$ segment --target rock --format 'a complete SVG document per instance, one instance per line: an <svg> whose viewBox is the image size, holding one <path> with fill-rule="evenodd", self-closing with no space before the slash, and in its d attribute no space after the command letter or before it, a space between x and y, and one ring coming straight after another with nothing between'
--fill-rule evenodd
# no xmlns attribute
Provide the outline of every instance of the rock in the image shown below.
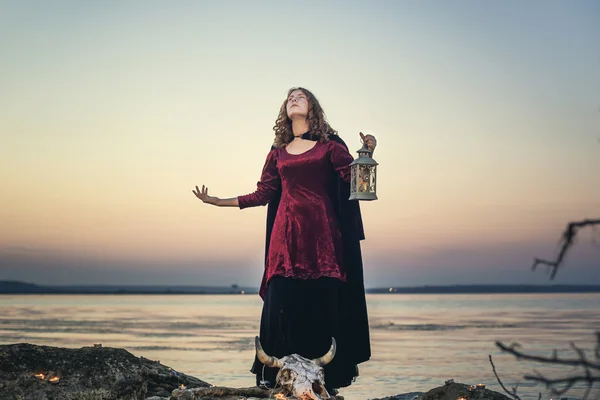
<svg viewBox="0 0 600 400"><path fill-rule="evenodd" d="M210 387L208 388L202 388L179 390L174 390L170 399L164 400L242 400L258 400L270 398L275 398L275 395L281 393L282 389L280 388L272 390L263 389L258 387L237 388L221 387ZM331 396L332 400L344 400L344 396L338 395L336 396ZM287 397L284 399L293 400L297 400L297 397Z"/></svg>
<svg viewBox="0 0 600 400"><path fill-rule="evenodd" d="M0 400L241 400L257 400L271 398L281 390L268 390L257 387L239 388L217 387L194 377L175 371L159 362L136 356L123 349L97 346L73 349L27 344L14 344L12 345L0 345ZM503 394L486 389L470 389L469 385L447 381L445 385L433 389L427 392L413 392L372 400L456 400L462 397L466 400L511 400ZM55 376L59 378L58 384L51 383L50 379ZM343 396L339 395L334 400L343 400ZM43 378L34 375L44 374Z"/></svg>
<svg viewBox="0 0 600 400"><path fill-rule="evenodd" d="M512 400L504 394L487 389L475 389L471 390L469 389L470 385L458 383L453 383L432 389L419 397L419 400L456 400L460 398L463 398L467 400Z"/></svg>
<svg viewBox="0 0 600 400"><path fill-rule="evenodd" d="M138 358L124 349L105 347L84 347L79 349L61 348L28 344L15 344L11 345L0 345L0 400L103 400L108 399L131 400L143 400L149 398L168 399L181 383L188 388L209 387L210 384L194 377L179 373L157 362L142 357ZM54 385L49 379L56 375L60 381ZM44 379L36 378L35 374L44 374Z"/></svg>
<svg viewBox="0 0 600 400"><path fill-rule="evenodd" d="M379 399L372 399L375 400L416 400L425 393L423 392L410 392L408 393L400 394L383 398ZM452 399L455 400L457 399Z"/></svg>
<svg viewBox="0 0 600 400"><path fill-rule="evenodd" d="M257 399L263 399L268 398L275 394L280 392L280 390L269 390L256 387L240 388L218 387L215 387L188 389L182 390L175 390L172 394L170 400L202 400L206 399L233 400L237 400L245 398L246 400Z"/></svg>
<svg viewBox="0 0 600 400"><path fill-rule="evenodd" d="M442 386L432 389L426 393L420 392L414 392L392 396L374 400L456 400L462 398L466 400L511 400L510 398L503 394L487 389L476 389L470 390L470 385L449 382Z"/></svg>

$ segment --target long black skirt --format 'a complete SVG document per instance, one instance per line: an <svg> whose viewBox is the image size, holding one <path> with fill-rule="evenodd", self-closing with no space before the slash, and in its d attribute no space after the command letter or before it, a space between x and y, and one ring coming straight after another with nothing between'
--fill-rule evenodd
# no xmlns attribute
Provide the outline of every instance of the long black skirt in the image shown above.
<svg viewBox="0 0 600 400"><path fill-rule="evenodd" d="M269 356L281 357L295 353L309 359L320 357L328 351L332 343L332 336L336 341L336 354L332 362L324 367L325 381L327 388L337 388L349 386L358 375L358 367L351 357L352 345L347 338L343 328L344 324L343 318L347 311L340 302L340 296L346 283L334 278L322 278L310 280L275 277L270 280L263 306L259 335L262 347ZM273 387L278 369L264 366L256 357L250 372L256 374L257 386L261 386L261 381L267 381L269 387Z"/></svg>

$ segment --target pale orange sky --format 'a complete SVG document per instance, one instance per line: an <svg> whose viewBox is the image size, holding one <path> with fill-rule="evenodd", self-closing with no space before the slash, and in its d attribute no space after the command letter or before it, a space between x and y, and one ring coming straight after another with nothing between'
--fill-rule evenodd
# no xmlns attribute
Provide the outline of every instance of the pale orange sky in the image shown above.
<svg viewBox="0 0 600 400"><path fill-rule="evenodd" d="M273 137L272 127L288 87L302 85L316 93L332 125L354 151L360 147L358 131L375 134L379 144L374 157L379 162L378 201L362 204L367 238L363 247L367 285L402 285L493 280L547 282L545 274L531 274L527 267L534 256L551 257L557 240L567 221L600 215L600 50L598 46L600 6L595 2L518 4L460 2L451 4L378 2L308 3L299 9L291 4L179 2L175 4L110 2L95 3L65 2L32 6L19 2L0 5L1 55L0 71L1 195L0 200L0 279L20 279L43 283L115 283L258 284L262 265L265 207L242 211L205 206L190 193L195 185L207 184L214 196L231 197L253 191ZM585 233L573 252L570 275L558 276L568 282L600 283L592 269L600 261L600 250L589 244L594 235Z"/></svg>

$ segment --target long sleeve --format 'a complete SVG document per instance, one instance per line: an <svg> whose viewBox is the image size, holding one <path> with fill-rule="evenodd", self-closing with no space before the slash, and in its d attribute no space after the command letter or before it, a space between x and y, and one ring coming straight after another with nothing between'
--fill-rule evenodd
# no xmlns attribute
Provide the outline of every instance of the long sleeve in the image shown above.
<svg viewBox="0 0 600 400"><path fill-rule="evenodd" d="M238 205L241 210L248 207L263 206L268 204L281 187L281 182L277 166L276 150L271 150L267 156L262 172L260 180L257 183L257 190L254 192L249 194L238 196Z"/></svg>
<svg viewBox="0 0 600 400"><path fill-rule="evenodd" d="M354 159L345 147L341 144L337 142L331 140L328 142L331 147L330 152L330 159L334 169L336 173L340 174L341 179L346 182L350 182L351 178L351 170L350 165Z"/></svg>

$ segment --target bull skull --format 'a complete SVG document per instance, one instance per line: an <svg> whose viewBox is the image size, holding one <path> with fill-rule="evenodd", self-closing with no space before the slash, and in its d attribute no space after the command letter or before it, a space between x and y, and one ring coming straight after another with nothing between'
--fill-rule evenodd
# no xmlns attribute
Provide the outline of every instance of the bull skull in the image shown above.
<svg viewBox="0 0 600 400"><path fill-rule="evenodd" d="M332 399L325 387L323 366L331 362L335 356L336 348L336 343L334 338L332 338L332 344L328 352L324 355L318 358L310 360L297 354L294 354L278 358L267 355L262 348L258 335L255 339L255 344L257 357L265 366L270 367L279 368L276 379L278 383L288 395L292 395L301 400L319 400Z"/></svg>

